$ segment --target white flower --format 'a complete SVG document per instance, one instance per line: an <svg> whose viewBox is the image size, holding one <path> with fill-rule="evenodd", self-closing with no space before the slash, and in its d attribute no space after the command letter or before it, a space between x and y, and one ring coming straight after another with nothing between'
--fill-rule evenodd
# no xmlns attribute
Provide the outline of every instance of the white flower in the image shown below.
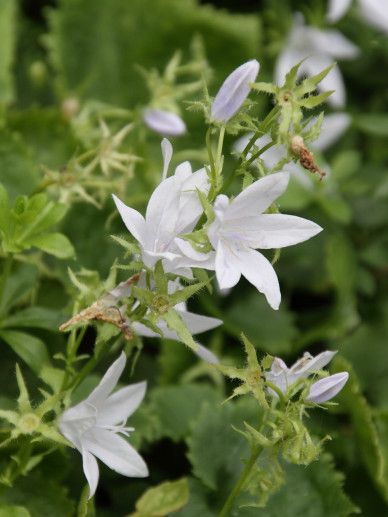
<svg viewBox="0 0 388 517"><path fill-rule="evenodd" d="M314 357L307 352L289 368L282 359L276 357L273 361L271 366L271 370L265 374L266 380L274 384L281 392L285 393L297 380L306 378L312 374L324 368L332 359L336 353L336 351L325 351ZM318 388L317 392L321 392Z"/></svg>
<svg viewBox="0 0 388 517"><path fill-rule="evenodd" d="M149 108L144 111L143 115L143 119L146 125L151 129L156 132L166 136L178 136L183 135L186 131L186 126L183 120L177 114L170 112L154 109Z"/></svg>
<svg viewBox="0 0 388 517"><path fill-rule="evenodd" d="M124 427L127 419L138 407L144 396L147 384L143 382L124 387L112 394L123 371L126 363L126 358L123 352L118 359L110 366L98 385L85 400L65 411L61 417L59 424L60 431L77 449L82 455L84 472L90 488L89 498L93 496L97 487L99 476L99 470L96 457L113 470L123 475L131 477L148 477L148 469L142 458L124 438L120 437L119 433L126 435L134 428Z"/></svg>
<svg viewBox="0 0 388 517"><path fill-rule="evenodd" d="M286 75L292 67L301 61L304 60L299 69L300 74L314 75L320 72L338 59L354 59L358 54L358 48L346 38L338 30L321 30L314 27L306 26L302 17L299 13L295 18L294 25L287 39L284 50L279 56L276 63L275 75L275 79L278 84L282 84ZM334 93L328 98L328 102L336 107L344 107L346 94L342 74L336 64L318 86L323 91L334 90Z"/></svg>
<svg viewBox="0 0 388 517"><path fill-rule="evenodd" d="M163 180L153 192L148 204L145 218L136 210L125 205L120 199L113 195L113 199L125 225L130 232L140 244L144 264L148 267L153 268L157 261L162 259L165 271L187 276L191 275L190 267L196 265L198 261L203 261L203 267L206 267L206 261L210 256L198 253L198 260L191 259L182 253L176 241L178 235L191 232L194 228L203 210L196 190L207 193L209 189L207 174L204 168L193 173L189 162L184 162L177 167L173 176L165 179L172 152L172 146L165 138L162 143L164 162Z"/></svg>
<svg viewBox="0 0 388 517"><path fill-rule="evenodd" d="M257 249L280 248L305 241L320 232L322 228L316 224L300 217L280 214L263 214L280 195L286 190L289 179L289 173L281 172L264 177L256 181L231 201L224 195L219 195L216 199L214 206L216 218L209 228L208 234L210 242L216 251L215 264L216 276L221 289L232 287L237 284L242 275L266 296L268 302L273 309L278 309L281 297L277 276L270 262Z"/></svg>
<svg viewBox="0 0 388 517"><path fill-rule="evenodd" d="M219 326L223 323L222 320L193 313L187 310L187 306L185 302L183 302L176 305L174 308L178 313L186 325L192 335L196 335L215 328ZM209 350L199 343L197 341L198 349L195 353L202 359L212 364L215 364L219 362L217 357ZM160 335L154 332L149 328L139 322L133 322L132 327L137 335L147 337L156 337L160 338ZM180 341L180 339L175 332L168 329L166 322L161 319L156 324L163 334L164 338ZM168 287L170 295L181 287L179 281L179 280L172 282L170 280Z"/></svg>
<svg viewBox="0 0 388 517"><path fill-rule="evenodd" d="M313 384L310 388L309 394L306 399L307 401L319 404L327 401L335 397L342 389L346 383L349 377L348 372L341 372L321 379Z"/></svg>
<svg viewBox="0 0 388 517"><path fill-rule="evenodd" d="M384 0L358 0L360 14L369 24L381 30L386 33L388 33L388 3ZM327 16L328 21L333 23L338 21L348 10L351 6L352 0L329 0L329 4Z"/></svg>
<svg viewBox="0 0 388 517"><path fill-rule="evenodd" d="M241 107L244 101L250 93L250 84L254 82L259 71L260 66L257 60L251 60L240 66L231 73L226 79L219 90L213 102L211 109L211 115L213 120L220 122L226 122L234 116Z"/></svg>

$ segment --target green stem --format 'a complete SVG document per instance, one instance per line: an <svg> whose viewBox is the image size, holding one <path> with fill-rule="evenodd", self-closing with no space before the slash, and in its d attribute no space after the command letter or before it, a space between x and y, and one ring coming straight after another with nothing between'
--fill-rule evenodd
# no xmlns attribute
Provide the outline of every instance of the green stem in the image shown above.
<svg viewBox="0 0 388 517"><path fill-rule="evenodd" d="M274 106L270 112L269 112L265 118L259 125L256 131L251 138L244 149L241 154L246 158L246 156L249 151L259 137L266 133L267 130L273 120L277 115L280 109L279 106Z"/></svg>
<svg viewBox="0 0 388 517"><path fill-rule="evenodd" d="M259 445L255 445L252 450L251 455L244 468L239 478L221 510L217 517L227 517L230 513L232 509L234 502L236 498L240 493L243 487L263 448Z"/></svg>

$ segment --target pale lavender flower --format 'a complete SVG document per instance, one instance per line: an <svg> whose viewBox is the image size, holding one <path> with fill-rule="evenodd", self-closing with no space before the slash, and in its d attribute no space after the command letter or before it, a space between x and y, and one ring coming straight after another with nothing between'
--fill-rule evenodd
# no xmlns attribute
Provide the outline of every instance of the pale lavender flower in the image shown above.
<svg viewBox="0 0 388 517"><path fill-rule="evenodd" d="M385 0L358 0L359 11L362 17L371 25L388 34L388 2ZM351 6L352 0L329 0L329 5L327 15L328 21L334 23L341 19Z"/></svg>
<svg viewBox="0 0 388 517"><path fill-rule="evenodd" d="M320 226L308 220L295 216L280 214L263 214L286 189L289 179L289 173L281 172L260 179L252 184L231 201L225 194L217 196L214 206L215 220L210 226L208 232L209 240L216 251L214 267L220 289L230 288L237 284L242 275L260 291L266 296L268 302L272 308L278 309L281 299L279 284L275 271L269 260L255 249L264 249L281 248L302 242L314 236L322 230Z"/></svg>
<svg viewBox="0 0 388 517"><path fill-rule="evenodd" d="M124 426L128 418L137 409L144 397L146 386L145 382L129 385L112 394L125 367L126 361L125 353L122 353L118 359L110 366L98 385L84 401L64 411L59 422L59 428L64 437L71 442L82 455L84 472L90 488L89 498L93 496L96 490L99 478L99 470L96 457L113 470L125 476L132 477L148 477L148 469L144 461L134 448L123 438L119 434L127 436L134 428Z"/></svg>
<svg viewBox="0 0 388 517"><path fill-rule="evenodd" d="M251 85L255 80L259 71L260 66L258 60L251 60L240 66L231 73L226 79L219 90L213 102L211 109L211 115L212 119L218 122L226 122L232 118L238 111L249 94L251 89Z"/></svg>
<svg viewBox="0 0 388 517"><path fill-rule="evenodd" d="M183 135L186 131L186 126L182 118L175 113L161 110L148 108L144 111L143 115L143 119L146 125L152 130L162 135L167 136L178 136Z"/></svg>
<svg viewBox="0 0 388 517"><path fill-rule="evenodd" d="M316 403L318 404L323 403L335 397L342 389L345 385L349 377L348 372L341 372L321 379L314 383L311 387L308 395L305 401Z"/></svg>

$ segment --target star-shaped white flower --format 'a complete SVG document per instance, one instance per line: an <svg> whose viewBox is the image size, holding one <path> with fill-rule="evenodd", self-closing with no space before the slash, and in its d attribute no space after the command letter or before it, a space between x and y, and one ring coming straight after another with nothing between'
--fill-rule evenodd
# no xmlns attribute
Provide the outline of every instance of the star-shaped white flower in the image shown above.
<svg viewBox="0 0 388 517"><path fill-rule="evenodd" d="M358 0L359 11L362 17L371 25L381 30L386 33L388 33L388 3L384 0ZM345 14L351 6L352 0L329 0L327 19L332 23L336 22L345 15Z"/></svg>
<svg viewBox="0 0 388 517"><path fill-rule="evenodd" d="M314 357L307 352L289 368L282 359L276 357L272 363L270 371L265 374L266 380L275 385L281 392L285 394L289 388L301 379L305 379L323 369L332 359L337 351L325 351ZM348 372L339 372L339 373L323 378L312 384L306 397L306 401L319 404L327 401L336 396L346 383L349 377ZM274 390L270 389L271 393L275 396L277 395Z"/></svg>
<svg viewBox="0 0 388 517"><path fill-rule="evenodd" d="M321 30L304 24L303 16L298 13L295 18L294 24L290 32L283 50L278 57L275 70L275 79L278 85L283 84L286 75L294 65L304 60L299 69L299 74L315 75L334 63L335 60L352 59L358 55L358 48L337 30ZM328 97L328 102L337 108L345 105L346 94L342 74L336 64L318 86L323 91L335 90L333 94Z"/></svg>
<svg viewBox="0 0 388 517"><path fill-rule="evenodd" d="M203 211L198 195L197 190L207 193L209 189L207 174L204 168L193 173L189 162L184 162L177 167L174 175L165 179L172 154L172 147L169 141L164 138L162 145L164 160L163 179L151 196L147 207L145 219L138 211L125 205L120 199L113 195L113 199L126 227L139 243L141 247L143 263L148 267L153 268L157 261L162 259L165 271L187 276L191 275L190 266L197 265L197 261L190 260L187 256L182 253L176 242L176 238L181 234L190 233L194 228ZM198 254L204 262L204 268L207 254Z"/></svg>
<svg viewBox="0 0 388 517"><path fill-rule="evenodd" d="M220 326L223 322L222 320L194 313L187 310L187 305L184 301L174 306L174 308L180 316L192 335L197 335ZM153 331L148 327L139 322L133 322L131 325L137 335L145 337L153 337L160 338L160 335ZM197 341L198 349L195 353L202 359L209 363L214 364L219 362L217 357L209 350L198 342ZM161 319L155 324L163 334L164 337L175 341L181 341L177 334L169 329L165 321ZM171 280L168 285L170 295L180 289L179 279L173 282Z"/></svg>
<svg viewBox="0 0 388 517"><path fill-rule="evenodd" d="M136 451L119 433L126 435L134 428L125 427L126 420L138 407L144 397L146 386L145 382L130 385L120 389L112 394L123 371L126 363L126 358L123 352L118 359L110 366L98 385L84 401L66 410L60 418L59 427L63 436L73 444L82 455L84 472L90 488L89 498L93 496L97 487L99 476L99 470L96 457L113 470L128 477L148 477L148 469L144 461Z"/></svg>
<svg viewBox="0 0 388 517"><path fill-rule="evenodd" d="M281 299L279 284L276 274L270 262L257 249L281 248L303 242L320 232L322 228L316 224L300 217L280 214L263 214L286 189L289 179L289 173L281 172L260 179L252 184L231 201L224 195L219 195L214 203L215 221L210 225L208 233L209 239L216 252L215 263L216 276L221 289L230 288L237 284L242 275L266 296L268 302L273 309L278 309Z"/></svg>

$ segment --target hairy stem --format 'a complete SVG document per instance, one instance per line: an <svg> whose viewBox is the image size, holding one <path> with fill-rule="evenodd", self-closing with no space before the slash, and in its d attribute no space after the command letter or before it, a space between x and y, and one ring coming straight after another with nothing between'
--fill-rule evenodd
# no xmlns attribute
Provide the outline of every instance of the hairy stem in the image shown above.
<svg viewBox="0 0 388 517"><path fill-rule="evenodd" d="M263 447L257 445L252 448L251 455L249 459L246 463L244 468L232 491L227 499L218 516L221 517L227 517L230 513L232 509L234 502L236 498L240 493L243 488L246 481L251 471L255 464L257 459L262 451Z"/></svg>

